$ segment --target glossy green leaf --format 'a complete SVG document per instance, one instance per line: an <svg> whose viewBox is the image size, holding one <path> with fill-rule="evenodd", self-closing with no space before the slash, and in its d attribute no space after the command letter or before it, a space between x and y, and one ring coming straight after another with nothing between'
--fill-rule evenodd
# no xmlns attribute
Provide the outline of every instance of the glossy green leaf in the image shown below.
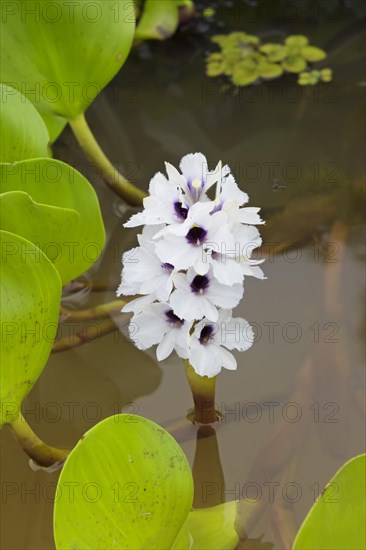
<svg viewBox="0 0 366 550"><path fill-rule="evenodd" d="M55 142L64 129L68 121L63 117L40 111L40 114L48 130L49 135L51 144Z"/></svg>
<svg viewBox="0 0 366 550"><path fill-rule="evenodd" d="M193 497L193 480L188 462L180 447L172 437L157 424L138 416L124 414L107 418L87 432L70 454L60 475L54 513L54 529L56 548L60 550L95 549L128 549L139 550L171 548L191 508ZM67 488L77 482L71 501Z"/></svg>
<svg viewBox="0 0 366 550"><path fill-rule="evenodd" d="M235 524L237 512L237 502L232 501L216 506L210 508L194 510L190 512L173 546L173 550L218 550L231 550L235 549L239 541L239 537L235 528Z"/></svg>
<svg viewBox="0 0 366 550"><path fill-rule="evenodd" d="M14 197L14 206L11 205L12 195L7 196L3 202L6 215L0 222L0 228L13 231L39 246L55 265L64 285L90 268L99 256L103 248L105 240L105 232L98 201L95 191L86 179L72 167L57 160L45 159L31 159L20 163L0 165L0 193L20 191L30 196L30 200L26 200L21 194ZM15 212L12 220L12 208Z"/></svg>
<svg viewBox="0 0 366 550"><path fill-rule="evenodd" d="M0 426L13 421L18 417L22 401L32 388L42 371L48 358L58 326L59 306L61 294L61 283L58 273L46 256L34 245L18 236L4 231L0 231L1 257L1 300L0 304L1 320L1 339L0 356L1 368L0 401Z"/></svg>
<svg viewBox="0 0 366 550"><path fill-rule="evenodd" d="M326 56L326 52L319 48L312 46L308 46L303 48L302 47L301 53L307 61L312 62L317 62L323 60Z"/></svg>
<svg viewBox="0 0 366 550"><path fill-rule="evenodd" d="M0 108L1 114L0 137L0 162L14 162L30 158L50 156L49 147L49 137L47 129L39 113L28 99L13 88L4 84L0 84Z"/></svg>
<svg viewBox="0 0 366 550"><path fill-rule="evenodd" d="M366 548L366 532L365 528L366 508L366 455L360 455L350 460L341 468L327 485L325 490L311 509L304 521L297 535L293 546L293 550L358 550Z"/></svg>
<svg viewBox="0 0 366 550"><path fill-rule="evenodd" d="M131 48L135 26L134 6L132 0L96 0L92 2L55 0L51 2L47 0L13 0L3 12L0 31L1 37L1 81L15 86L43 111L73 119L86 110L98 94L121 68Z"/></svg>
<svg viewBox="0 0 366 550"><path fill-rule="evenodd" d="M135 38L143 40L149 39L164 40L168 38L174 34L179 24L179 10L176 0L146 0L143 8L143 12L136 29Z"/></svg>

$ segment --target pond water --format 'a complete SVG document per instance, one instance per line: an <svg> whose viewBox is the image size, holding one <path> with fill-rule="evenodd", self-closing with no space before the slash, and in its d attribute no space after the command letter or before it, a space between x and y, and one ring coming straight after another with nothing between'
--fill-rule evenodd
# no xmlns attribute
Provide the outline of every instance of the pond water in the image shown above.
<svg viewBox="0 0 366 550"><path fill-rule="evenodd" d="M364 53L359 16L353 5L313 16L305 9L297 16L269 17L263 3L239 2L220 6L215 19L186 27L168 43L144 45L134 51L121 72L86 113L91 126L112 161L132 180L147 190L149 180L168 161L176 165L185 153L203 151L213 168L220 159L231 166L238 182L250 197L250 205L262 207L264 245L258 254L265 258L266 281L247 279L244 298L236 313L248 319L255 327L256 343L247 353L237 354L238 372L222 372L217 383L217 405L224 419L213 428L197 428L184 419L192 401L180 359L173 356L159 365L152 353L141 353L125 338L128 316L118 323L121 329L94 342L52 356L39 381L24 404L24 415L41 438L58 447L72 447L85 431L101 419L120 411L140 414L168 427L180 442L193 467L196 488L195 507L207 507L227 500L242 499L240 526L243 540L239 548L290 548L292 539L317 495L344 461L364 451L364 304L363 240L365 228L361 207L364 166ZM334 68L334 83L306 89L296 85L296 78L289 77L245 88L235 95L218 80L205 77L204 54L211 49L209 34L236 29L273 37L302 32L316 45L330 52L326 65ZM5 550L42 550L54 548L52 530L52 501L58 473L33 472L7 429L2 432L3 513L1 547ZM106 249L100 261L84 278L114 289L119 285L122 252L134 245L137 231L121 229L134 210L126 206L102 184L93 166L88 165L68 128L54 147L55 156L75 165L94 183L100 199L108 236ZM114 300L114 290L78 292L64 297L64 307L85 308ZM66 322L60 331L63 337L82 328Z"/></svg>

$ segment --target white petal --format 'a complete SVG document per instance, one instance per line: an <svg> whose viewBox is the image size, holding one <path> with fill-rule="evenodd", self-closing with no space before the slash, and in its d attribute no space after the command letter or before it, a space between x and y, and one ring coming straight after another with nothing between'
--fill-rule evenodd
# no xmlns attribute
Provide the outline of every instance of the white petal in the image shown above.
<svg viewBox="0 0 366 550"><path fill-rule="evenodd" d="M241 299L244 293L244 289L243 285L239 284L235 284L231 286L221 284L215 281L212 281L209 288L206 293L207 297L216 305L226 309L231 309L237 306Z"/></svg>
<svg viewBox="0 0 366 550"><path fill-rule="evenodd" d="M199 340L195 339L192 343L191 351L189 355L189 361L192 366L197 374L201 376L206 376L210 378L216 376L220 372L221 368L220 363L218 359L217 351L218 347L210 344L206 345L199 344Z"/></svg>
<svg viewBox="0 0 366 550"><path fill-rule="evenodd" d="M165 334L169 329L169 325L154 311L153 306L147 308L143 311L133 316L130 323L129 328L130 336L134 343L138 348L143 350L161 342Z"/></svg>
<svg viewBox="0 0 366 550"><path fill-rule="evenodd" d="M202 318L204 314L202 302L202 299L195 294L189 291L188 292L178 289L176 289L171 295L170 300L170 304L175 314L181 319L189 321L198 320Z"/></svg>
<svg viewBox="0 0 366 550"><path fill-rule="evenodd" d="M248 321L242 318L233 318L225 320L219 320L218 325L218 331L215 337L215 341L221 345L231 350L236 349L240 351L246 351L252 346L254 339L254 332Z"/></svg>
<svg viewBox="0 0 366 550"><path fill-rule="evenodd" d="M212 265L214 277L218 280L217 281L225 285L242 284L243 280L243 270L241 265L233 260L229 259L224 256L219 255L210 261Z"/></svg>
<svg viewBox="0 0 366 550"><path fill-rule="evenodd" d="M266 223L259 217L258 213L260 210L260 208L250 207L244 207L246 208L241 208L239 211L239 218L242 223L251 224L262 224Z"/></svg>
<svg viewBox="0 0 366 550"><path fill-rule="evenodd" d="M198 179L202 181L205 181L208 168L206 157L201 153L196 153L192 154L185 155L182 159L180 163L180 169L187 181L193 181L194 179Z"/></svg>
<svg viewBox="0 0 366 550"><path fill-rule="evenodd" d="M222 368L223 367L229 370L236 370L237 368L237 362L235 358L229 351L224 348L218 346L217 351Z"/></svg>
<svg viewBox="0 0 366 550"><path fill-rule="evenodd" d="M172 352L174 348L174 343L175 339L174 332L174 328L166 333L162 340L158 346L156 351L156 355L158 360L161 361L167 358Z"/></svg>
<svg viewBox="0 0 366 550"><path fill-rule="evenodd" d="M137 298L136 299L129 302L123 307L122 312L127 313L129 312L138 313L144 309L147 306L153 303L156 298L154 294L149 294L149 295Z"/></svg>

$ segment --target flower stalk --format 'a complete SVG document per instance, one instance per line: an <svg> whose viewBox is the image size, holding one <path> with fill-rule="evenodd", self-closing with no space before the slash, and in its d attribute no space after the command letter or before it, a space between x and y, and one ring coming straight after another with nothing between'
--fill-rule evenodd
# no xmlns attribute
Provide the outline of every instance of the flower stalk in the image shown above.
<svg viewBox="0 0 366 550"><path fill-rule="evenodd" d="M217 376L210 378L206 376L201 376L197 374L188 361L184 361L185 371L186 377L192 393L194 404L194 410L187 416L193 423L206 424L214 423L220 419L220 416L215 407L215 400L216 382Z"/></svg>
<svg viewBox="0 0 366 550"><path fill-rule="evenodd" d="M89 159L96 163L100 169L104 179L107 184L115 193L129 204L133 206L141 206L146 193L128 181L113 165L106 156L97 142L87 122L83 113L72 120L68 121L79 144Z"/></svg>
<svg viewBox="0 0 366 550"><path fill-rule="evenodd" d="M56 448L48 445L38 438L22 415L21 413L16 420L8 424L9 427L14 437L27 455L40 467L47 468L63 464L67 458L70 452L70 450Z"/></svg>

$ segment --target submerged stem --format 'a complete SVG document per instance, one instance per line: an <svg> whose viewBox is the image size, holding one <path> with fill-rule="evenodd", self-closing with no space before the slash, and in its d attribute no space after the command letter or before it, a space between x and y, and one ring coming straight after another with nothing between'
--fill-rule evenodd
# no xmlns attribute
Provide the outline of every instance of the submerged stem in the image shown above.
<svg viewBox="0 0 366 550"><path fill-rule="evenodd" d="M50 467L65 462L71 450L59 449L48 445L38 438L22 415L21 413L16 420L8 424L9 427L13 435L26 454L38 465L42 467Z"/></svg>
<svg viewBox="0 0 366 550"><path fill-rule="evenodd" d="M192 416L188 417L195 423L208 424L216 422L220 417L219 413L216 411L215 404L216 377L209 378L206 376L202 377L197 374L196 373L188 361L184 361L186 376L193 395L194 405L194 410Z"/></svg>
<svg viewBox="0 0 366 550"><path fill-rule="evenodd" d="M126 303L126 300L122 299L118 299L113 301L86 309L82 310L69 310L63 307L60 308L60 313L64 320L76 322L91 321L101 319L121 310Z"/></svg>
<svg viewBox="0 0 366 550"><path fill-rule="evenodd" d="M83 113L72 120L68 121L76 138L80 146L88 157L99 167L106 182L113 191L131 205L136 206L142 205L143 199L147 194L124 178L108 159L97 142L87 122Z"/></svg>

